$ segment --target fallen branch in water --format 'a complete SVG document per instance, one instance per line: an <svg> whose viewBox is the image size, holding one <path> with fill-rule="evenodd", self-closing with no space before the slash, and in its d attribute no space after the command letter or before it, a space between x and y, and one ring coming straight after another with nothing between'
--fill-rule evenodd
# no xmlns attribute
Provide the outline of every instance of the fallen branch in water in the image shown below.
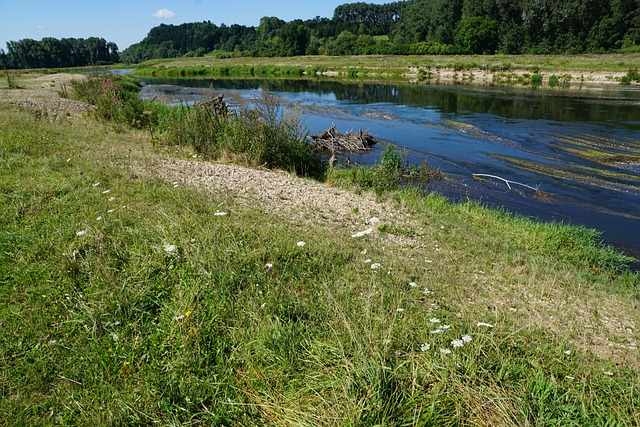
<svg viewBox="0 0 640 427"><path fill-rule="evenodd" d="M507 187L511 190L512 189L511 184L519 185L537 192L540 190L536 187L533 187L522 183L509 180L506 179L498 176L485 174L474 174L472 175L474 178L478 178L482 177L487 178L492 178L500 180L506 183Z"/></svg>
<svg viewBox="0 0 640 427"><path fill-rule="evenodd" d="M337 151L350 152L357 152L369 150L372 146L378 142L371 133L360 130L358 133L343 133L335 129L335 125L332 125L332 127L321 134L310 136L318 148L324 149L333 152Z"/></svg>

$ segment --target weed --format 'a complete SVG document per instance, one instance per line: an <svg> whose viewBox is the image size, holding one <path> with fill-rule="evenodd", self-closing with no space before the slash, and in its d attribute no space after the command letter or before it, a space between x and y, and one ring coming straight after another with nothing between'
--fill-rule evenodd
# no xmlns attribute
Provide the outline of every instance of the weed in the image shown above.
<svg viewBox="0 0 640 427"><path fill-rule="evenodd" d="M202 102L192 107L182 107L183 114L180 119L174 123L167 135L166 140L175 144L192 146L201 154L210 159L221 159L226 158L241 162L251 166L266 166L270 168L287 170L305 176L323 179L327 166L320 156L307 141L305 129L301 126L299 114L295 111L280 108L276 97L264 91L259 97L255 99L252 106L243 106L237 114L222 114Z"/></svg>
<svg viewBox="0 0 640 427"><path fill-rule="evenodd" d="M628 70L626 75L621 77L621 84L624 85L630 85L633 81L640 83L640 73L637 68L633 68Z"/></svg>

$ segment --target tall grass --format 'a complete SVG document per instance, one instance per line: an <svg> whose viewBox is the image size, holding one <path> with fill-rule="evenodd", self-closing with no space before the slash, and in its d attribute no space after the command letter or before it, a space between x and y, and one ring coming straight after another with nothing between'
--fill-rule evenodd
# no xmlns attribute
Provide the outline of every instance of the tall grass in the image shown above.
<svg viewBox="0 0 640 427"><path fill-rule="evenodd" d="M406 161L400 150L389 144L383 151L379 162L372 166L357 166L345 168L338 168L329 170L326 181L331 185L353 189L358 192L371 190L379 196L401 189L403 185L408 184L421 186L442 179L444 175L439 169L432 168L427 161L420 165L414 164Z"/></svg>
<svg viewBox="0 0 640 427"><path fill-rule="evenodd" d="M226 109L221 112L206 103L198 103L193 108L184 106L185 112L180 119L174 123L166 139L170 142L193 147L207 158L215 160L225 159L251 166L262 166L294 172L301 176L323 179L328 165L308 142L306 129L301 125L299 114L293 110L283 110L279 105L275 96L264 91L249 106L244 106L236 113L229 113Z"/></svg>

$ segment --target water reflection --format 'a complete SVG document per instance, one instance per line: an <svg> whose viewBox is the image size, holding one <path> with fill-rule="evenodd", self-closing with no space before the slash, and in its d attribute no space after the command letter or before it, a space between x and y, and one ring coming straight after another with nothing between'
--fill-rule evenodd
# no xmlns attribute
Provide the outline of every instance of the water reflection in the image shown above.
<svg viewBox="0 0 640 427"><path fill-rule="evenodd" d="M640 247L640 92L637 88L620 86L594 92L547 89L356 83L321 80L270 80L248 79L182 80L147 80L148 85L172 85L173 96L183 100L186 94L196 98L210 92L221 92L238 97L248 97L260 90L270 91L300 109L311 134L322 132L334 124L342 131L363 129L373 133L377 138L405 148L410 160L419 162L427 158L432 165L441 168L451 179L433 187L454 198L471 198L527 215L585 225L603 231L604 238L620 245ZM501 183L479 182L472 180L472 173L492 174L542 188L549 197L541 198L526 192L508 190ZM354 161L366 163L377 161L381 148L377 147L371 154L357 157Z"/></svg>

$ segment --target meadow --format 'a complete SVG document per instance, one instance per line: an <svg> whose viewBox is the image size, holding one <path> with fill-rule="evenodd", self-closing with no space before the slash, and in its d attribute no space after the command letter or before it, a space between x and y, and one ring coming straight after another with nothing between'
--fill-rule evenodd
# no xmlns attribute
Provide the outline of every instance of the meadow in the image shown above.
<svg viewBox="0 0 640 427"><path fill-rule="evenodd" d="M329 170L316 175L295 166L314 155L300 144L295 117L284 123L248 112L238 123L199 121L197 109L174 111L142 104L103 81L91 115L52 114L11 101L22 89L0 88L0 425L134 425L465 426L640 425L640 369L639 356L640 278L625 266L631 260L601 242L595 230L536 222L471 203L451 203L440 196L397 185L398 159L392 153L373 170ZM320 223L277 211L247 195L211 190L164 179L157 166L178 159L196 163L216 160L256 167L275 152L269 142L274 135L301 156L286 156L276 150L276 159L295 159L273 167L323 180L330 194L342 187L363 195L362 201L346 208L358 219L370 191L386 217L369 219L354 230L330 221ZM43 86L42 80L16 75L14 83L28 91ZM253 135L255 158L237 151L243 136ZM69 97L80 96L62 91L54 81L46 84ZM216 137L217 145L207 146L206 139Z"/></svg>
<svg viewBox="0 0 640 427"><path fill-rule="evenodd" d="M637 72L640 61L640 54L634 53L619 54L565 55L430 55L424 56L366 55L354 56L310 56L267 58L246 57L222 58L211 56L196 58L156 59L143 62L134 66L138 75L175 78L227 76L244 77L262 76L291 78L321 76L381 80L406 80L437 83L492 84L521 84L523 80L528 84L543 84L555 87L560 83L572 83L578 87L585 84L629 84L640 82L640 77Z"/></svg>

